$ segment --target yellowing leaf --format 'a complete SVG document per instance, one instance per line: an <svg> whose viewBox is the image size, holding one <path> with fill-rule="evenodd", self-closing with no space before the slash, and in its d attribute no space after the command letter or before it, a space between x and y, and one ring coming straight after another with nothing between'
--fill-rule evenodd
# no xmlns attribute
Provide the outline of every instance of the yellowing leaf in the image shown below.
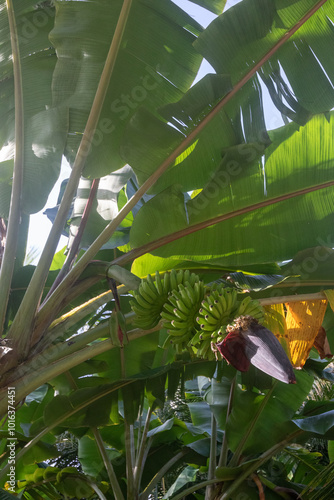
<svg viewBox="0 0 334 500"><path fill-rule="evenodd" d="M284 312L284 308L283 304L273 304L264 307L265 311L265 318L263 324L266 328L270 330L280 340L286 333L286 325Z"/></svg>
<svg viewBox="0 0 334 500"><path fill-rule="evenodd" d="M284 308L284 304L280 303L281 304L275 304L269 305L264 307L265 311L265 318L262 324L276 336L286 353L291 361L290 356L290 352L287 332L285 314Z"/></svg>
<svg viewBox="0 0 334 500"><path fill-rule="evenodd" d="M287 309L286 323L290 354L292 363L294 367L302 367L306 361L322 323L327 305L327 300L316 300L312 301L307 301L293 302L285 304Z"/></svg>

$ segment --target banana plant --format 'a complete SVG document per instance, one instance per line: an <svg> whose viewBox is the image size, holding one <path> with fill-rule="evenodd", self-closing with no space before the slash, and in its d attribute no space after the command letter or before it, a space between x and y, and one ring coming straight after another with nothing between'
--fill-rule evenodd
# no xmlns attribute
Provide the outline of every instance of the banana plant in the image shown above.
<svg viewBox="0 0 334 500"><path fill-rule="evenodd" d="M333 42L333 10L330 0L300 0L289 5L279 0L245 0L223 12L225 0L194 2L218 16L205 30L188 14L169 0L80 1L60 0L53 2L8 0L1 4L0 74L2 121L1 127L0 214L7 228L0 278L0 327L2 333L0 395L1 415L6 416L9 386L15 388L15 407L46 382L60 389L59 397L72 398L61 403L75 408L76 390L87 390L96 383L104 397L103 383L120 388L147 369L166 368L180 356L189 363L188 353L167 351L160 322L149 330L134 327L128 292L137 286L132 274L140 277L174 269L197 269L205 283L231 272L284 274L280 263L302 252L311 251L313 276L321 266L331 270L329 248L333 247L330 198L333 151L332 139L333 73L328 47ZM48 239L37 266L23 266L30 214L42 209L59 174L62 156L67 158L72 170ZM90 188L79 225L65 259L55 253L76 193L78 207L82 194L78 188L81 176ZM127 330L128 345L119 345L112 334L115 314L114 296L108 285L110 278L118 281L121 315ZM310 255L306 253L299 272L287 271L291 286L285 295L310 292L309 283L299 276L310 271ZM265 86L278 110L290 123L273 130L265 121L263 95ZM204 56L216 70L191 87ZM333 280L330 274L311 282L312 294L332 287ZM106 201L96 179L110 175L114 194ZM101 215L101 202L105 200L100 229L89 225L90 214ZM128 182L125 165L130 165L136 177ZM130 240L117 241L117 233L124 231ZM70 225L74 228L78 221L75 211ZM284 291L284 280L275 287ZM108 362L116 352L114 366Z"/></svg>
<svg viewBox="0 0 334 500"><path fill-rule="evenodd" d="M165 498L179 499L191 493L201 494L203 498L235 498L244 495L252 499L264 497L270 499L297 498L300 493L305 499L330 497L333 464L322 466L319 461L326 458L319 453L310 452L302 445L313 436L330 438L333 432L333 420L324 416L328 412L332 413L333 403L324 401L310 401L300 406L312 386L314 376L308 367L297 374L298 384L287 387L280 382L271 383L269 377L264 377L255 369L252 374L237 374L231 367L221 366L212 379L200 376L198 383L190 382L186 388L189 407L193 424L209 434L210 446L207 450L205 467L197 462L197 472L207 473L207 479L203 482L198 475L189 480L190 475L181 473L175 484L171 486ZM325 469L329 475L325 478Z"/></svg>
<svg viewBox="0 0 334 500"><path fill-rule="evenodd" d="M222 494L227 498L243 493L256 497L256 491L265 491L269 499L284 498L289 491L297 494L314 484L321 489L328 482L318 461L320 455L307 452L301 444L312 436L333 439L333 403L328 401L312 401L302 404L314 382L314 369L309 366L297 375L298 384L288 386L256 371L245 374L237 374L234 368L224 363L212 363L187 365L188 375L192 380L185 385L191 422L172 417L161 423L158 410L165 402L165 386L172 397L179 381L180 366L174 365L169 372L158 372L150 379L134 379L131 385L123 386L121 399L115 393L119 387L114 385L73 390L69 396L54 396L54 389L48 384L33 393L18 413L22 427L33 436L34 448L27 437L18 433L18 443L22 448L21 455L25 457L20 469L21 479L17 486L24 499L35 493L47 498L58 498L60 493L78 497L88 497L109 498L112 490L117 499L129 495L129 485L124 489L130 462L133 476L133 489L131 497L148 498L158 485L162 489L162 481L169 470L179 469L179 478L165 492L165 498L181 498L187 494L209 490L212 498ZM73 467L60 468L46 465L58 455L55 445L55 436L68 430L78 439L78 455L83 471L79 472ZM294 470L294 480L286 482L286 475ZM324 364L315 361L319 375ZM128 440L125 428L128 423L131 429Z"/></svg>

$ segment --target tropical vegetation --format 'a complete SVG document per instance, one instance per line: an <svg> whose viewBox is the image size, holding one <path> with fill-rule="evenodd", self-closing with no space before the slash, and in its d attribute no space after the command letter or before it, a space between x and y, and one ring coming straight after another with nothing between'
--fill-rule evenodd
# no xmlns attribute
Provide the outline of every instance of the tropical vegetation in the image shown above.
<svg viewBox="0 0 334 500"><path fill-rule="evenodd" d="M334 13L332 0L243 0L227 10L224 0L191 0L217 17L206 29L170 0L8 0L0 2L0 114L0 329L1 486L0 499L111 499L192 498L245 500L252 499L331 499L334 484L334 403L330 396L314 397L321 380L333 382L330 360L334 329L333 142L334 70L332 59ZM54 223L37 265L25 263L30 216L42 210L59 175L63 158L71 165L71 175L62 184L56 208L47 211ZM193 84L204 57L214 70ZM181 399L184 412L166 411L166 404ZM240 328L242 318L249 317L258 333ZM67 249L56 252L62 233L68 236ZM269 115L273 105L282 118L279 126ZM71 459L65 453L70 441Z"/></svg>

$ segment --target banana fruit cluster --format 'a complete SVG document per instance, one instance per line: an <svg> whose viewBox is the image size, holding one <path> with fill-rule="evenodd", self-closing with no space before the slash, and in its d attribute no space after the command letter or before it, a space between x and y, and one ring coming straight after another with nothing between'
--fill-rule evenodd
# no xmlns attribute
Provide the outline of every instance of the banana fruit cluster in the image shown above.
<svg viewBox="0 0 334 500"><path fill-rule="evenodd" d="M227 326L238 316L250 315L260 323L264 321L264 311L259 302L243 294L239 297L236 288L226 288L224 284L206 287L196 274L181 270L177 271L173 270L169 273L165 273L162 280L157 271L154 279L149 275L141 281L138 291L133 293L135 301L130 301L132 309L136 314L135 325L143 329L150 329L156 326L161 320L169 335L165 343L172 343L178 353L186 349L193 351L199 357L207 359L214 359L214 353L211 348L211 342L219 343L225 338Z"/></svg>
<svg viewBox="0 0 334 500"><path fill-rule="evenodd" d="M225 337L226 333L226 328L232 318L237 305L237 293L236 289L221 288L220 289L214 290L202 301L200 310L199 311L199 315L196 319L199 324L202 331L202 339L209 338L215 338L218 342L221 336Z"/></svg>
<svg viewBox="0 0 334 500"><path fill-rule="evenodd" d="M196 320L200 327L200 332L192 338L192 343L197 349L197 356L203 358L210 359L214 359L214 354L211 348L211 342L218 343L222 341L226 336L227 332L227 326L237 317L241 315L250 315L255 318L260 322L264 320L264 310L257 300L253 300L248 296L239 301L237 290L233 288L226 288L222 285L216 289L211 291L202 302L199 310L199 314Z"/></svg>
<svg viewBox="0 0 334 500"><path fill-rule="evenodd" d="M140 328L147 330L155 327L161 320L161 313L165 305L172 290L177 290L179 285L187 283L193 284L199 281L199 277L188 270L183 270L177 271L173 270L169 273L165 273L162 280L158 272L155 273L155 281L150 274L144 279L141 280L138 290L133 292L133 296L135 300L131 300L130 303L132 309L136 315L135 325Z"/></svg>
<svg viewBox="0 0 334 500"><path fill-rule="evenodd" d="M204 297L204 283L198 280L186 281L184 285L180 284L177 290L173 290L161 314L164 321L164 327L167 328L169 336L167 340L175 345L178 353L184 350L196 332L196 319L200 305Z"/></svg>

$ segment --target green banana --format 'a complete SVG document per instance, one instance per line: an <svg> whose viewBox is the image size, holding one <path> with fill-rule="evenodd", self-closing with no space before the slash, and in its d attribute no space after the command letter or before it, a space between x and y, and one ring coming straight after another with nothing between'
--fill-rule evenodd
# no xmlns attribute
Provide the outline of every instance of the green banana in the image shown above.
<svg viewBox="0 0 334 500"><path fill-rule="evenodd" d="M178 288L178 285L184 282L184 270L178 270L180 271L176 271L176 276L177 286Z"/></svg>
<svg viewBox="0 0 334 500"><path fill-rule="evenodd" d="M167 304L171 304L173 308L177 307L177 300L171 293L168 297L168 301Z"/></svg>
<svg viewBox="0 0 334 500"><path fill-rule="evenodd" d="M251 296L246 296L243 300L239 306L238 310L236 312L235 316L237 316L248 315L253 317L261 322L264 318L264 311L262 307L258 301L256 300L252 300Z"/></svg>
<svg viewBox="0 0 334 500"><path fill-rule="evenodd" d="M150 308L152 304L145 299L144 299L142 295L138 293L133 294L133 295L136 301L141 307L145 309L149 309Z"/></svg>
<svg viewBox="0 0 334 500"><path fill-rule="evenodd" d="M165 310L169 313L173 315L174 314L174 310L175 308L172 304L167 302L168 303L165 303L163 307L164 307Z"/></svg>
<svg viewBox="0 0 334 500"><path fill-rule="evenodd" d="M191 286L189 282L185 282L184 287L184 291L188 296L191 301L194 302L197 300L197 294L195 290L195 285L193 286ZM200 288L198 287L197 287L198 289Z"/></svg>
<svg viewBox="0 0 334 500"><path fill-rule="evenodd" d="M182 299L178 299L180 300L176 300L176 305L175 309L179 309L185 316L188 316L190 308L191 307L188 307Z"/></svg>
<svg viewBox="0 0 334 500"><path fill-rule="evenodd" d="M203 318L202 318L204 322L206 322L210 324L211 325L216 326L217 324L217 319L210 314L205 314Z"/></svg>
<svg viewBox="0 0 334 500"><path fill-rule="evenodd" d="M231 312L232 312L237 300L237 293L235 289L226 289L226 294L227 310Z"/></svg>
<svg viewBox="0 0 334 500"><path fill-rule="evenodd" d="M146 330L148 330L156 326L158 323L156 320L156 318L153 318L149 315L145 315L147 316L142 315L135 318L134 325L139 328Z"/></svg>
<svg viewBox="0 0 334 500"><path fill-rule="evenodd" d="M182 300L182 301L189 310L191 308L193 304L193 300L191 298L187 293L185 287L182 285L180 285L179 288L179 297L181 297L177 300ZM176 295L174 291L173 294L175 294Z"/></svg>
<svg viewBox="0 0 334 500"><path fill-rule="evenodd" d="M199 311L200 314L203 315L210 311L208 302L205 300L204 299L201 303L201 307Z"/></svg>
<svg viewBox="0 0 334 500"><path fill-rule="evenodd" d="M163 283L161 279L158 271L156 271L155 276L155 285L160 296L161 295L165 293Z"/></svg>
<svg viewBox="0 0 334 500"><path fill-rule="evenodd" d="M164 274L163 287L164 293L168 294L170 291L170 273L166 273Z"/></svg>
<svg viewBox="0 0 334 500"><path fill-rule="evenodd" d="M143 309L143 308L133 301L130 301L130 304L133 311L138 316L146 315L147 313L147 309Z"/></svg>
<svg viewBox="0 0 334 500"><path fill-rule="evenodd" d="M171 291L176 290L177 290L178 286L177 274L175 270L173 269L170 274L170 285ZM182 269L179 275L182 273L183 275L183 273Z"/></svg>
<svg viewBox="0 0 334 500"><path fill-rule="evenodd" d="M155 301L158 295L157 290L153 284L154 289L154 291L146 280L143 280L139 288L140 292L141 295L148 301Z"/></svg>
<svg viewBox="0 0 334 500"><path fill-rule="evenodd" d="M220 320L221 315L219 311L215 305L213 304L209 306L209 312L212 316L218 320Z"/></svg>
<svg viewBox="0 0 334 500"><path fill-rule="evenodd" d="M197 322L200 326L201 332L198 338L198 344L210 342L214 339L215 343L218 338L225 338L226 334L226 324L234 318L234 309L239 306L237 293L236 289L227 288L222 285L214 284L211 289L208 290L208 294L202 302L197 318ZM206 343L203 352L199 350L200 356L208 356L213 359L211 348L209 352Z"/></svg>
<svg viewBox="0 0 334 500"><path fill-rule="evenodd" d="M219 301L224 312L230 309L230 307L228 303L230 296L229 294L224 294L226 293L222 292L219 295Z"/></svg>
<svg viewBox="0 0 334 500"><path fill-rule="evenodd" d="M195 300L196 302L201 301L204 294L204 287L202 282L196 282L193 286L194 291L195 295Z"/></svg>
<svg viewBox="0 0 334 500"><path fill-rule="evenodd" d="M177 337L179 337L188 334L188 341L189 339L189 335L190 331L189 327L185 326L181 328L176 328L174 327L167 330L169 335L171 335ZM173 324L172 326L174 326Z"/></svg>
<svg viewBox="0 0 334 500"><path fill-rule="evenodd" d="M164 321L164 325L166 326L165 320L166 321L171 323L175 319L175 315L173 314L167 313L169 312L162 311L161 314L161 316Z"/></svg>
<svg viewBox="0 0 334 500"><path fill-rule="evenodd" d="M148 286L154 295L155 297L158 293L158 290L155 282L150 274L148 274L146 280L146 282Z"/></svg>
<svg viewBox="0 0 334 500"><path fill-rule="evenodd" d="M183 271L183 283L186 283L184 282L189 281L191 273L190 273L189 269L185 269L187 270Z"/></svg>
<svg viewBox="0 0 334 500"><path fill-rule="evenodd" d="M191 338L188 343L188 346L194 346L200 342L201 340L201 331L197 331Z"/></svg>
<svg viewBox="0 0 334 500"><path fill-rule="evenodd" d="M220 297L214 299L214 305L219 312L222 316L225 312L223 305L220 299ZM225 302L226 304L226 299Z"/></svg>
<svg viewBox="0 0 334 500"><path fill-rule="evenodd" d="M171 322L172 325L175 329L180 330L184 328L187 328L188 324L188 319L185 323L185 321L178 321L174 319Z"/></svg>
<svg viewBox="0 0 334 500"><path fill-rule="evenodd" d="M211 342L210 340L206 340L204 341L203 341L197 351L197 356L203 358L207 358L208 353L209 349L211 352Z"/></svg>
<svg viewBox="0 0 334 500"><path fill-rule="evenodd" d="M184 321L187 321L188 318L186 314L179 309L181 308L175 308L173 309L174 319L175 317L175 316L180 319Z"/></svg>
<svg viewBox="0 0 334 500"><path fill-rule="evenodd" d="M170 293L170 273L165 273L163 280L163 282L158 272L155 272L155 282L150 274L141 281L137 291L133 292L134 301L130 301L130 304L137 317L135 321L136 325L144 329L150 329L157 325L161 318L161 312L165 303L167 303L169 293ZM177 278L177 274L175 270L173 274L175 280ZM173 315L173 310L169 312Z"/></svg>
<svg viewBox="0 0 334 500"><path fill-rule="evenodd" d="M245 311L247 307L251 301L252 300L250 296L246 296L241 302L238 309L237 314L238 316L246 314L245 313Z"/></svg>
<svg viewBox="0 0 334 500"><path fill-rule="evenodd" d="M212 331L207 331L201 330L200 339L202 341L204 341L208 339L211 339Z"/></svg>
<svg viewBox="0 0 334 500"><path fill-rule="evenodd" d="M174 344L180 344L185 343L187 345L189 342L189 335L187 332L187 334L180 336L171 336L172 342Z"/></svg>
<svg viewBox="0 0 334 500"><path fill-rule="evenodd" d="M254 317L259 317L263 316L263 311L261 311L258 307L254 307L251 309L246 309L245 315L248 315Z"/></svg>
<svg viewBox="0 0 334 500"><path fill-rule="evenodd" d="M260 313L264 314L264 311L262 307L258 301L256 300L252 300L246 310L247 315L249 315L253 316L253 313Z"/></svg>
<svg viewBox="0 0 334 500"><path fill-rule="evenodd" d="M168 298L168 303L164 306L164 310L161 314L162 318L168 320L164 325L168 330L169 336L178 338L183 337L188 341L183 347L185 348L194 334L196 323L195 319L198 313L200 307L200 303L204 295L204 288L203 283L199 281L197 276L185 271L182 273L171 275L173 281L182 279L184 283L179 283L177 291L174 288ZM177 344L182 345L181 341Z"/></svg>
<svg viewBox="0 0 334 500"><path fill-rule="evenodd" d="M217 339L217 338L219 334L220 330L214 330L211 335L212 340L213 339Z"/></svg>

